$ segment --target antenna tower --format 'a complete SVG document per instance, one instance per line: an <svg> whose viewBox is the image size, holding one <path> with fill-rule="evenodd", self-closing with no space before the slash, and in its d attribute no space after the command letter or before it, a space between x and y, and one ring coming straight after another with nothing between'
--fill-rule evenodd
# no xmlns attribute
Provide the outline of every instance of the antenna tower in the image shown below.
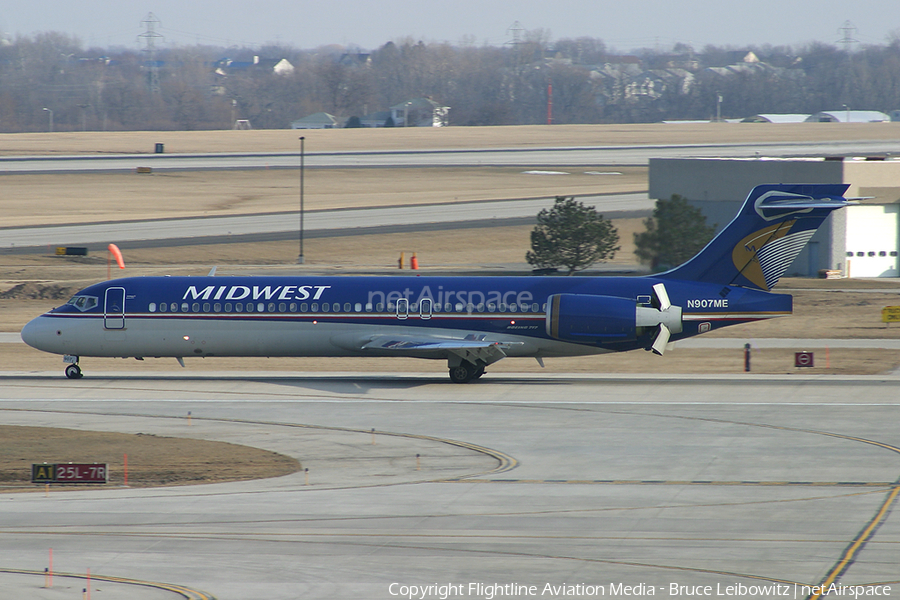
<svg viewBox="0 0 900 600"><path fill-rule="evenodd" d="M860 42L856 39L853 36L857 29L850 20L846 20L843 25L839 29L843 34L842 39L837 43L843 45L844 51L848 54L852 51L852 44Z"/></svg>
<svg viewBox="0 0 900 600"><path fill-rule="evenodd" d="M148 87L152 93L159 93L160 89L159 74L159 69L156 60L156 41L164 38L163 34L159 34L156 30L161 24L155 15L151 12L141 21L141 25L145 27L145 32L137 36L143 39L145 46L143 50L145 54L145 63L148 74Z"/></svg>

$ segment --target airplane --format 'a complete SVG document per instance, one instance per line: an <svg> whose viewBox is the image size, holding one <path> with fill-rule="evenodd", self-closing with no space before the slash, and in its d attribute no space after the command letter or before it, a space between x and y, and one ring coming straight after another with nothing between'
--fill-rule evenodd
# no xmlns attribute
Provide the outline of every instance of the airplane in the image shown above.
<svg viewBox="0 0 900 600"><path fill-rule="evenodd" d="M38 350L64 355L66 377L82 378L81 357L174 357L184 367L184 357L293 357L396 356L446 360L451 381L464 384L482 377L486 367L506 357L534 357L542 367L544 358L587 355L644 349L660 355L676 341L730 325L791 315L792 296L769 292L831 211L854 203L844 197L848 184L768 184L755 186L735 218L694 257L670 271L646 276L588 277L520 276L512 277L378 276L215 276L215 268L206 276L170 277L130 277L105 281L80 290L66 303L28 322L20 333L24 342Z"/></svg>

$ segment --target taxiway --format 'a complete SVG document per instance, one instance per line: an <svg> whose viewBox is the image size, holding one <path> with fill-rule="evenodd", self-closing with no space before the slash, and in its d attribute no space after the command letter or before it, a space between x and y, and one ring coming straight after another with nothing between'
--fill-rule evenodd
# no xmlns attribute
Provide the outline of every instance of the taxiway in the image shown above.
<svg viewBox="0 0 900 600"><path fill-rule="evenodd" d="M891 512L900 489L900 433L897 429L899 377L506 375L488 377L474 385L454 386L428 375L262 373L185 375L96 374L74 383L54 373L0 375L0 409L4 423L199 437L257 446L297 457L310 472L262 481L142 490L122 488L4 495L0 521L0 565L40 574L53 547L57 570L177 585L204 599L397 598L401 587L465 583L468 598L488 598L468 584L562 585L639 586L671 599L671 586L783 585L794 591L828 582L900 589L896 571L900 523ZM0 588L43 599L42 575L0 574ZM166 589L139 586L118 596L111 585L107 598L179 597Z"/></svg>

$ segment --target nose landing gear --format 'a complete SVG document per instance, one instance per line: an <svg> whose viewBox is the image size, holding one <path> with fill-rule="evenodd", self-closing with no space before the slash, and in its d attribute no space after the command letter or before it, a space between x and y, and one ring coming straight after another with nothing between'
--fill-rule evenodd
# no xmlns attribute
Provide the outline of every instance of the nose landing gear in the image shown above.
<svg viewBox="0 0 900 600"><path fill-rule="evenodd" d="M68 379L79 379L83 377L82 371L78 363L79 357L75 356L67 355L63 357L65 362L70 363L65 369L65 374Z"/></svg>

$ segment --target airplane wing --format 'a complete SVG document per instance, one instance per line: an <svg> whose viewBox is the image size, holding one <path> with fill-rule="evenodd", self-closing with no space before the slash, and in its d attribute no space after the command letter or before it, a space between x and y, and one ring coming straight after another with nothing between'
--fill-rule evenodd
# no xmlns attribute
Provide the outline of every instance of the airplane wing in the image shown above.
<svg viewBox="0 0 900 600"><path fill-rule="evenodd" d="M419 358L445 358L452 354L474 364L478 361L482 361L486 364L492 364L507 356L506 352L511 346L524 344L523 342L505 341L491 341L482 339L486 336L470 336L464 339L442 338L425 336L383 335L372 338L360 348L375 354L394 356L405 356Z"/></svg>

